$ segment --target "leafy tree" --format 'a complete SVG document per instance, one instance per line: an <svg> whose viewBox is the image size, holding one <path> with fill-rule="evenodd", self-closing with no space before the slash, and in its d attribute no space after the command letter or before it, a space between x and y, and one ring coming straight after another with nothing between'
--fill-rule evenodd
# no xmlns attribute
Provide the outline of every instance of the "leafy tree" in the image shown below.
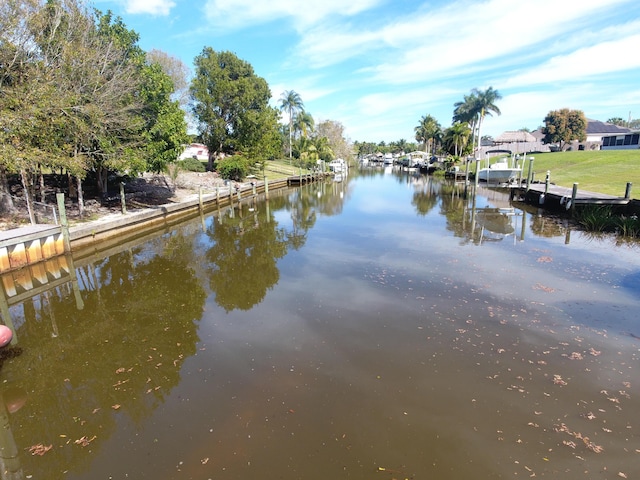
<svg viewBox="0 0 640 480"><path fill-rule="evenodd" d="M425 115L420 120L419 124L415 128L415 139L423 145L425 152L429 152L429 146L433 153L435 143L440 137L442 133L441 125L439 123L432 115Z"/></svg>
<svg viewBox="0 0 640 480"><path fill-rule="evenodd" d="M253 148L258 137L249 133L250 130L255 130L260 122L271 122L270 116L262 112L268 108L270 93L267 82L256 74L249 63L240 59L234 54L228 51L218 52L209 47L205 47L200 55L195 58L196 73L190 88L194 115L199 124L199 135L210 151L209 168L213 168L213 159L223 154L228 154Z"/></svg>
<svg viewBox="0 0 640 480"><path fill-rule="evenodd" d="M289 123L289 156L291 162L292 154L292 136L294 115L298 112L304 111L304 105L300 96L298 93L292 90L282 92L280 99L280 111L288 111Z"/></svg>
<svg viewBox="0 0 640 480"><path fill-rule="evenodd" d="M143 116L145 123L143 131L146 138L145 144L147 163L147 169L156 172L163 171L169 163L174 162L182 150L182 145L186 143L188 139L185 117L178 101L172 101L171 96L174 90L172 79L164 72L160 64L153 63L142 66L142 73L141 97L144 103Z"/></svg>
<svg viewBox="0 0 640 480"><path fill-rule="evenodd" d="M351 158L353 154L353 148L349 140L344 137L344 126L339 122L331 120L326 120L317 125L316 133L318 137L326 137L330 149L335 157L347 160Z"/></svg>
<svg viewBox="0 0 640 480"><path fill-rule="evenodd" d="M262 162L276 158L281 154L282 144L282 140L279 131L279 126L278 122L279 114L276 109L267 106L263 109L257 111L253 110L247 112L243 127L239 133L239 145L243 147L239 150L249 159L251 166L257 162Z"/></svg>
<svg viewBox="0 0 640 480"><path fill-rule="evenodd" d="M607 120L606 123L610 123L621 127L626 127L628 122L623 119L620 117L614 117Z"/></svg>
<svg viewBox="0 0 640 480"><path fill-rule="evenodd" d="M151 49L146 55L147 62L151 64L158 64L161 68L163 72L171 78L173 85L172 99L178 101L181 107L187 106L188 98L188 92L190 71L188 67L178 58L170 55L163 51L155 49Z"/></svg>
<svg viewBox="0 0 640 480"><path fill-rule="evenodd" d="M218 161L217 166L217 170L221 177L225 179L229 179L239 181L247 175L249 170L249 162L245 157L238 155L234 155L225 158Z"/></svg>
<svg viewBox="0 0 640 480"><path fill-rule="evenodd" d="M544 143L558 143L561 150L564 150L567 144L574 140L580 141L584 141L586 137L587 120L584 114L581 110L572 110L566 108L558 110L550 111L547 115L544 120L545 125L542 131L544 135Z"/></svg>

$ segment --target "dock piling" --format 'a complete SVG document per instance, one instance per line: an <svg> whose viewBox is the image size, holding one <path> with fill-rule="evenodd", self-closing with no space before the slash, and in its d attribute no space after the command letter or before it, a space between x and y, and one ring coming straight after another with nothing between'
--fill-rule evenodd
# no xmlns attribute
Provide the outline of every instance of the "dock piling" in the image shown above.
<svg viewBox="0 0 640 480"><path fill-rule="evenodd" d="M124 186L125 186L124 182L120 182L120 190L121 204L121 208L122 214L126 214L127 212L126 206L126 202Z"/></svg>

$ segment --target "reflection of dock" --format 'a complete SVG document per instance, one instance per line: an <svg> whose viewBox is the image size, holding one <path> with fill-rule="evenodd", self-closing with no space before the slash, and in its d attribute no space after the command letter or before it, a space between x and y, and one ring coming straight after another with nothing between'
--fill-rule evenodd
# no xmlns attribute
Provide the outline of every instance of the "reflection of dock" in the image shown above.
<svg viewBox="0 0 640 480"><path fill-rule="evenodd" d="M52 225L32 225L21 228L0 232L0 273L20 268L26 265L34 264L64 253L64 241L61 227Z"/></svg>
<svg viewBox="0 0 640 480"><path fill-rule="evenodd" d="M2 320L13 332L13 339L10 345L15 345L17 341L17 336L9 310L10 306L19 304L32 297L47 292L70 282L76 299L76 306L80 311L85 307L80 294L72 257L68 255L59 255L59 256L0 275L0 316Z"/></svg>

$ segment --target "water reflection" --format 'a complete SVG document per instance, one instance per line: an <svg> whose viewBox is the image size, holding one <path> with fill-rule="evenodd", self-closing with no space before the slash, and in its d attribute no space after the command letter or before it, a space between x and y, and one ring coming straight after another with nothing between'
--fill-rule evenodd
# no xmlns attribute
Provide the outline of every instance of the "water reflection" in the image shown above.
<svg viewBox="0 0 640 480"><path fill-rule="evenodd" d="M342 181L274 192L268 202L248 197L240 204L133 240L103 253L80 252L60 261L59 274L34 272L31 281L22 271L2 280L3 322L13 321L19 343L1 352L0 457L3 478L87 479L92 478L306 478L347 476L357 478L495 478L527 475L583 478L586 472L619 471L630 477L640 474L634 416L639 407L634 374L638 363L637 326L633 321L639 298L633 284L640 269L637 252L594 245L577 233L569 246L561 240L565 233L535 211L510 204L505 192L485 191L473 198L457 185L399 171L350 172Z"/></svg>

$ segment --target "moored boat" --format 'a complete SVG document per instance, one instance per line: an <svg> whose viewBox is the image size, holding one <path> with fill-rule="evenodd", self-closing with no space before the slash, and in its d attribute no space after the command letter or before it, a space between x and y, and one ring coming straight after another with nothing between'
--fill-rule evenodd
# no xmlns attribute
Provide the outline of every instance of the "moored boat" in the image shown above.
<svg viewBox="0 0 640 480"><path fill-rule="evenodd" d="M497 184L512 183L516 181L522 172L521 168L514 167L510 167L507 162L497 162L496 163L489 165L489 167L480 169L478 172L478 180L490 183Z"/></svg>

